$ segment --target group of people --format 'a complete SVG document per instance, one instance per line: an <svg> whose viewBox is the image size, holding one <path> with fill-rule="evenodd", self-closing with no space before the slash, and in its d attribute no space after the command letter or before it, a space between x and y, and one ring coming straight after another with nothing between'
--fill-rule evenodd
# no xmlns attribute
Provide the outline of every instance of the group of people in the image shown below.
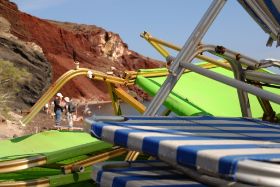
<svg viewBox="0 0 280 187"><path fill-rule="evenodd" d="M62 116L64 109L66 112L66 117L68 125L71 128L73 128L73 115L76 110L76 108L74 104L70 98L68 97L62 97L64 96L60 93L57 93L55 98L54 101L54 108L55 120L55 124L56 126L60 126L61 124Z"/></svg>

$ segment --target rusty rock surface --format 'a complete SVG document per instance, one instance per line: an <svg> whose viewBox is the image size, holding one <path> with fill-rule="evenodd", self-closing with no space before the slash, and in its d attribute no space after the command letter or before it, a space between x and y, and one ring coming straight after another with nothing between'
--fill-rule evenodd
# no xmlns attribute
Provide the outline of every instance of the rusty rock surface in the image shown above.
<svg viewBox="0 0 280 187"><path fill-rule="evenodd" d="M160 67L162 63L158 61L145 57L129 49L126 43L124 43L119 35L112 32L107 31L102 28L92 25L87 25L71 23L67 23L41 19L19 11L15 4L6 0L0 0L0 16L6 19L10 25L9 32L20 40L27 42L31 42L30 44L41 48L43 53L47 60L46 64L50 64L52 68L52 83L65 72L75 67L74 61L78 61L80 63L80 67L85 67L104 72L110 71L112 67L116 68L116 72L120 72L119 75L126 70L137 70L141 68L151 68ZM103 100L108 100L109 97L106 86L103 82L97 81L93 82L85 77L77 77L64 86L61 91L65 95L76 98L81 98Z"/></svg>

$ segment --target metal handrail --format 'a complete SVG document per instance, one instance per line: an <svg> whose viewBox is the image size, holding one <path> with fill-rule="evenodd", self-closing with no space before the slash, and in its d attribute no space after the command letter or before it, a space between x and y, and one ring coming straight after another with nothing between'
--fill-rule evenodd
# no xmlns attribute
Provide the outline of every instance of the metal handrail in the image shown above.
<svg viewBox="0 0 280 187"><path fill-rule="evenodd" d="M30 110L31 112L20 121L22 125L25 125L29 123L50 99L54 96L56 92L58 92L61 87L69 81L75 77L82 75L84 76L88 76L90 71L91 73L91 79L114 83L115 84L119 84L124 85L131 84L133 83L128 82L124 79L118 77L107 75L104 73L97 71L85 68L79 68L74 70L70 70L61 76L44 94L36 103Z"/></svg>

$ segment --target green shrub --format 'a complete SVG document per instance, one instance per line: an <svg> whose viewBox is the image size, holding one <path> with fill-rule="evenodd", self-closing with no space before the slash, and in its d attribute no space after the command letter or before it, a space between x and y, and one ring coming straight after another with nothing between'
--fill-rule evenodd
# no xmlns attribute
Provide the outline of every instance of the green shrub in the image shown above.
<svg viewBox="0 0 280 187"><path fill-rule="evenodd" d="M24 84L27 81L31 80L31 74L24 69L15 67L13 63L4 60L0 60L0 113L7 113L8 109L8 105L12 103L14 100L16 92L17 94L20 90L20 85Z"/></svg>

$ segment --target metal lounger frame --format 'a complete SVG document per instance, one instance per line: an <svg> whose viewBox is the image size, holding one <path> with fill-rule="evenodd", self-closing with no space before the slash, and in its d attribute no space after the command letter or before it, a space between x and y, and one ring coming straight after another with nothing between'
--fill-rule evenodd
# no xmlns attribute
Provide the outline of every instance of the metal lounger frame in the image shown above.
<svg viewBox="0 0 280 187"><path fill-rule="evenodd" d="M276 103L280 104L280 96L263 90L260 88L245 83L241 80L235 80L199 67L195 65L191 64L191 62L195 57L195 56L203 51L199 50L197 47L203 37L220 11L223 7L227 0L213 0L211 4L206 12L193 32L186 42L182 49L178 54L175 59L170 68L170 73L157 94L153 99L151 103L144 114L144 116L152 116L156 115L160 107L171 91L183 73L185 68L193 71L208 77L236 88L239 90L241 97L239 97L242 104L245 104L243 110L243 115L249 115L248 106L246 106L246 91L261 98L272 101ZM253 173L259 173L259 169L261 168L265 171L269 171L270 166L259 162L254 163L254 169L252 168L248 171L254 171L251 173L247 173L246 166L251 165L250 161L242 161L242 165L244 165L245 172L240 174L236 179L241 181L245 178L251 182L258 184L257 178L255 177ZM256 63L256 61L244 56L243 63L254 66ZM237 78L239 76L238 72L240 69L240 67L235 67L232 62L231 64ZM213 51L213 46L207 46L209 47L204 47L204 51ZM229 57L233 54L229 50L222 54ZM253 73L247 73L247 75L255 78L259 78ZM269 77L269 79L276 80L272 78L274 77ZM269 177L270 172L268 172Z"/></svg>

